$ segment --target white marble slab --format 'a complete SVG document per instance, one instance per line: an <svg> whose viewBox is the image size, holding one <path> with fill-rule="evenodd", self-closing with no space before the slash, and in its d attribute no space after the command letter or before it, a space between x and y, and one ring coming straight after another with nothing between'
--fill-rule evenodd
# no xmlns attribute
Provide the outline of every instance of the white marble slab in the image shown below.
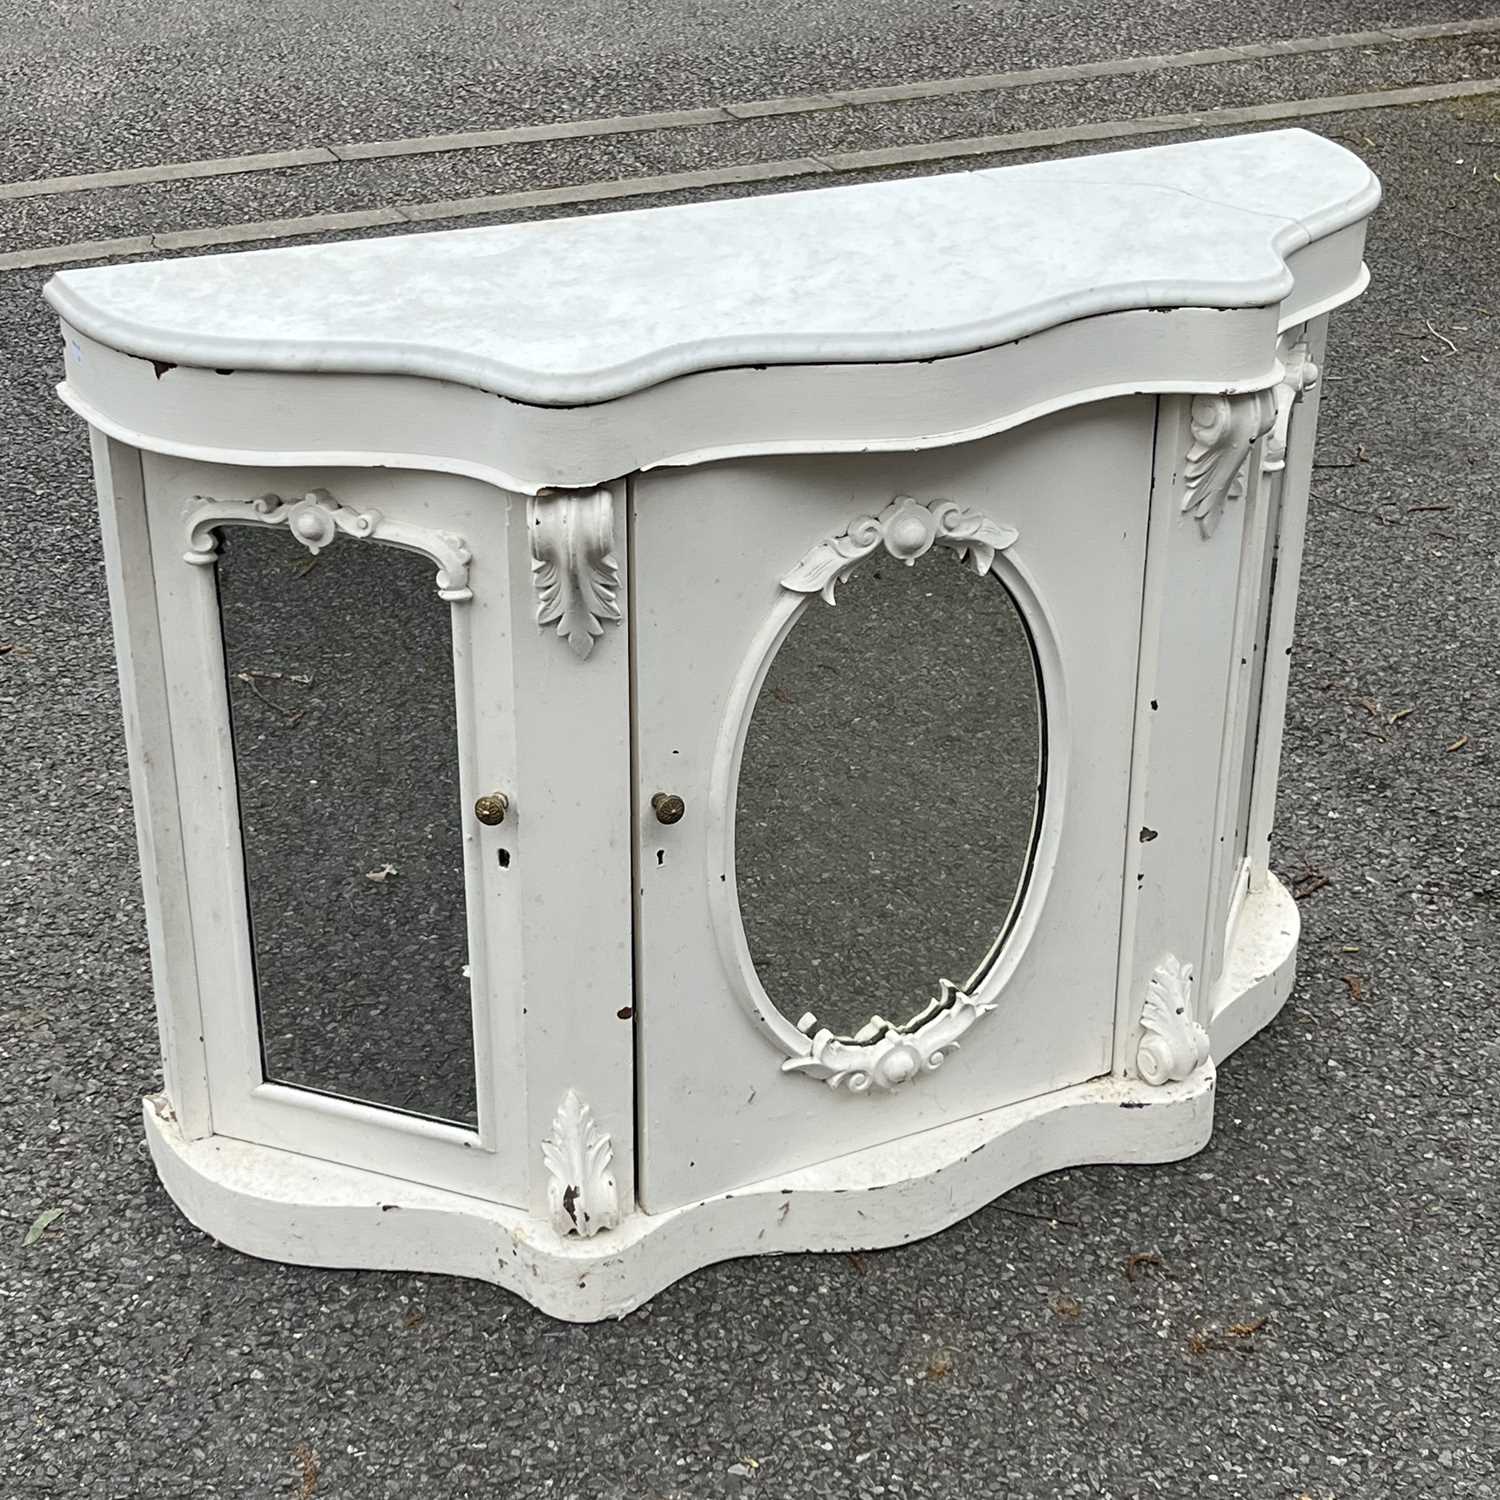
<svg viewBox="0 0 1500 1500"><path fill-rule="evenodd" d="M989 347L1082 317L1134 308L1268 306L1293 287L1287 256L1369 214L1379 200L1379 183L1357 156L1321 136L1294 129L1013 167L538 222L64 271L48 283L47 298L68 323L99 341L140 357L203 367L418 375L460 382L533 404L568 405L605 401L693 371L749 365L931 359Z"/></svg>

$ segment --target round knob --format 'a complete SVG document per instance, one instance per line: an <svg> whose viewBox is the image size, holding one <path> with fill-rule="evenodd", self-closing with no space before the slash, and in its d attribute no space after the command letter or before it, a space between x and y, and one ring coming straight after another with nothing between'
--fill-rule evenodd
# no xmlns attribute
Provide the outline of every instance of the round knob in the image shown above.
<svg viewBox="0 0 1500 1500"><path fill-rule="evenodd" d="M474 805L475 816L482 823L489 826L499 825L504 819L508 809L508 798L502 791L478 797Z"/></svg>
<svg viewBox="0 0 1500 1500"><path fill-rule="evenodd" d="M650 801L657 819L661 824L670 825L680 821L685 812L685 804L681 797L673 793L657 792Z"/></svg>

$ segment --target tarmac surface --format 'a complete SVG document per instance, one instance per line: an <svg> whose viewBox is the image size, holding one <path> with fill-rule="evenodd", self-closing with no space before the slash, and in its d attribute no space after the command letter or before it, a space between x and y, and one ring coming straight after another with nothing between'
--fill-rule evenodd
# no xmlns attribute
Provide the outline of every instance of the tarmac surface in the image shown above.
<svg viewBox="0 0 1500 1500"><path fill-rule="evenodd" d="M215 1245L180 1218L156 1182L141 1141L138 1099L160 1081L117 693L85 433L51 393L61 364L40 270L0 274L0 508L0 1141L0 1496L404 1500L420 1497L1056 1497L1485 1497L1500 1493L1500 1093L1500 784L1495 757L1500 697L1500 103L1493 97L1318 117L1312 126L1361 152L1388 193L1370 234L1370 291L1333 320L1273 859L1302 899L1300 976L1284 1013L1221 1069L1214 1140L1195 1158L1156 1168L1080 1168L1037 1179L944 1233L898 1251L737 1261L695 1273L619 1323L569 1328L490 1286L435 1276L327 1272L256 1261ZM155 4L31 9L0 6L0 55L13 81L0 102L9 178L296 144L305 123L348 139L692 103L1485 14L1486 5L1297 6L1140 5L1108 25L1070 8L889 5L627 13L604 5L529 12L498 40L464 7L329 8L200 6L185 20ZM174 228L189 188L34 201L4 229L11 246ZM338 168L217 180L211 223L320 209ZM1347 55L1363 78L1499 73L1492 37L1454 48ZM1155 75L1113 84L1107 119L1213 103L1213 78ZM592 145L583 178L656 171L659 143L626 135ZM1304 97L1296 59L1240 83L1254 98ZM731 128L741 158L782 156L784 122ZM672 149L704 166L734 158L726 135L685 132ZM860 141L910 139L949 128L861 116ZM1053 92L1047 124L1085 117L1083 88ZM386 168L364 165L362 202L377 201ZM497 161L484 191L526 183ZM527 169L563 181L564 151ZM63 1210L30 1246L27 1229L50 1209ZM391 173L450 169L415 157Z"/></svg>

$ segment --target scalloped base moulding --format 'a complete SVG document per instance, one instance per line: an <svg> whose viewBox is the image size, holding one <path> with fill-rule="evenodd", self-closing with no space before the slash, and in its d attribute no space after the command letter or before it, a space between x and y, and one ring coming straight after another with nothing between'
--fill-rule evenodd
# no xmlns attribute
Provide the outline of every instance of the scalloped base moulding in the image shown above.
<svg viewBox="0 0 1500 1500"><path fill-rule="evenodd" d="M323 1267L433 1272L473 1277L508 1288L556 1318L581 1322L624 1316L688 1272L743 1255L886 1248L932 1235L1035 1176L1077 1165L1158 1163L1182 1159L1206 1146L1212 1130L1217 1064L1275 1016L1293 987L1299 919L1295 903L1275 877L1245 903L1208 1031L1211 1054L1184 1079L1156 1085L1108 1076L659 1214L634 1213L602 1236L559 1235L550 1215L532 1215L467 1196L223 1137L187 1141L163 1095L144 1100L145 1128L155 1167L170 1196L192 1223L226 1245L257 1257Z"/></svg>

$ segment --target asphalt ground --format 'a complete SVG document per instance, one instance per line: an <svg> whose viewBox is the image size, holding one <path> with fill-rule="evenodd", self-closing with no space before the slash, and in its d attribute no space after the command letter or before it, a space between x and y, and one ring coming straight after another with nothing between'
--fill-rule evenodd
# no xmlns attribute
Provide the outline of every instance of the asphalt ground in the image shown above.
<svg viewBox="0 0 1500 1500"><path fill-rule="evenodd" d="M180 1218L156 1183L141 1142L137 1099L159 1082L118 704L84 433L50 393L60 362L38 270L0 277L0 465L4 800L0 800L0 1138L8 1142L0 1226L0 1496L408 1498L413 1497L1015 1496L1476 1497L1500 1493L1497 1204L1500 797L1495 771L1500 601L1497 489L1500 109L1493 98L1320 117L1315 126L1362 152L1387 185L1369 247L1371 290L1333 322L1292 685L1275 862L1303 897L1300 978L1284 1013L1221 1070L1214 1141L1194 1159L1162 1167L1072 1169L1028 1184L941 1235L898 1251L741 1261L697 1272L618 1324L566 1328L490 1286L437 1277L326 1272L255 1261L214 1245ZM137 5L112 18L54 6L55 34L22 16L5 33L6 62L41 82L27 118L39 147L8 176L263 147L296 135L272 108L255 130L245 82L258 69L264 98L293 98L316 71L298 10L200 14L239 40L197 77L181 58L213 58L196 21L152 44L68 118L69 36L104 50L110 26L148 38L165 23ZM1347 6L1178 9L1158 4L1106 29L1057 12L1023 42L974 9L932 14L933 53L877 11L822 11L839 44L811 59L781 11L683 28L673 55L739 59L698 78L694 101L1054 60L1373 25ZM406 34L425 13L392 11L324 60L325 97L346 138L448 127L442 100L388 116ZM683 96L631 73L665 23L654 14L564 59L580 77L608 57L595 92L491 100L480 122L668 103ZM152 211L103 202L65 238L171 227ZM1136 84L1134 114L1175 107L1163 77ZM257 182L229 180L233 219L260 216ZM628 137L612 144L611 172L649 171ZM295 212L318 212L323 192L306 178ZM44 1209L63 1211L30 1247L22 1239ZM755 49L778 18L787 43ZM1413 5L1383 21L1439 19Z"/></svg>
<svg viewBox="0 0 1500 1500"><path fill-rule="evenodd" d="M728 0L677 0L628 6L617 0L548 0L523 7L454 0L265 0L253 7L217 0L175 5L159 0L2 0L0 32L11 73L26 85L0 91L0 135L15 178L304 145L311 138L361 139L692 106L784 94L1341 32L1494 16L1487 0L1244 0L1231 7L1208 0L1136 0L1128 6L1084 0L1013 0L1001 7L974 0L764 0L753 7Z"/></svg>

